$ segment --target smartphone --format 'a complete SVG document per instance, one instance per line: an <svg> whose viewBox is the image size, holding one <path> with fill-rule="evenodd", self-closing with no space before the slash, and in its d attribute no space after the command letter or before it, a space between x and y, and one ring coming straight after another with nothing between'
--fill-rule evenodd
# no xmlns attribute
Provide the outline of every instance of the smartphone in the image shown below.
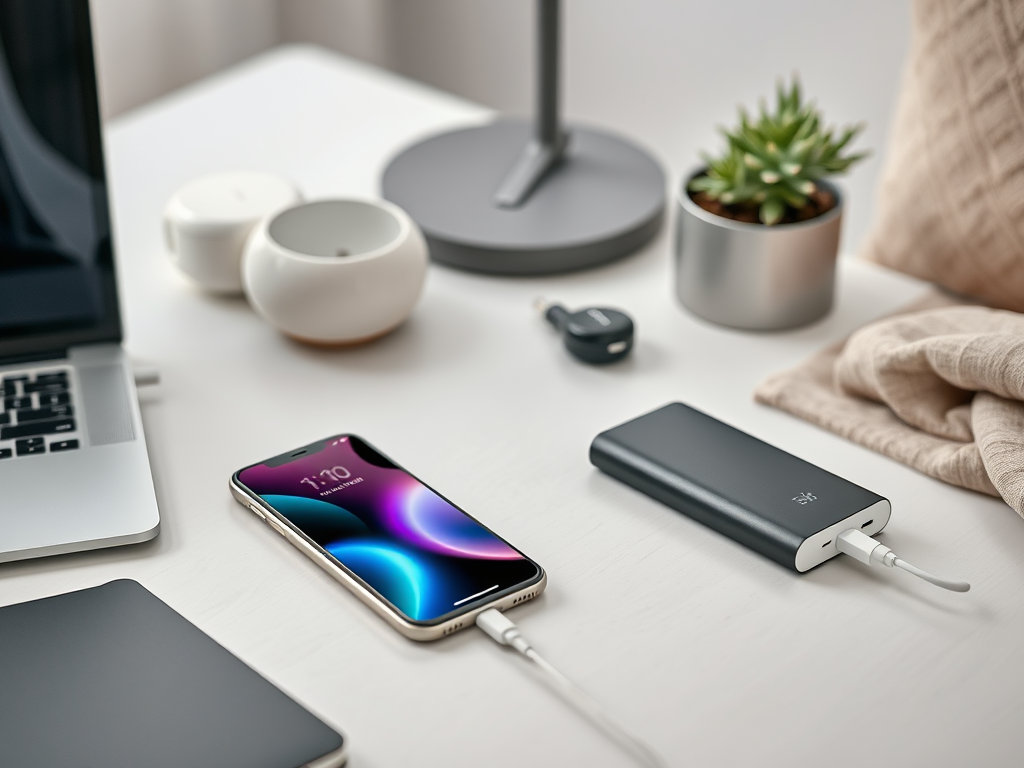
<svg viewBox="0 0 1024 768"><path fill-rule="evenodd" d="M437 639L474 624L476 615L492 606L503 610L538 596L546 586L546 575L539 565L359 437L346 434L330 437L241 469L232 476L229 486L236 499L325 569L403 635L421 641Z"/></svg>

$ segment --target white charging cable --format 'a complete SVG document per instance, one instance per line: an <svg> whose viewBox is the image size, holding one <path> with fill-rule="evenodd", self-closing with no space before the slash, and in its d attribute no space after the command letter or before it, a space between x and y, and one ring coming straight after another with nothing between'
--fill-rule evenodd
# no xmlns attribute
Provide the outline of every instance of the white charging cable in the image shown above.
<svg viewBox="0 0 1024 768"><path fill-rule="evenodd" d="M881 564L891 568L897 567L935 585L954 592L967 592L970 588L969 583L940 578L901 559L888 548L858 529L848 529L837 536L836 545L838 550L869 566Z"/></svg>
<svg viewBox="0 0 1024 768"><path fill-rule="evenodd" d="M559 692L623 748L644 765L656 768L663 768L666 764L652 748L624 728L598 703L538 654L520 632L516 625L497 609L490 608L477 616L476 623L486 634L499 644L511 647L536 664L556 685Z"/></svg>

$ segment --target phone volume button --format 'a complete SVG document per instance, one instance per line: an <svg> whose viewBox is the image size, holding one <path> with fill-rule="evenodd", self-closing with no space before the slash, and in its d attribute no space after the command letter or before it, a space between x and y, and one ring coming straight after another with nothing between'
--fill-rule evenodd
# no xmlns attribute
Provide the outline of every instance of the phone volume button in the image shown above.
<svg viewBox="0 0 1024 768"><path fill-rule="evenodd" d="M256 505L251 503L247 506L260 518L265 520L266 518L264 512Z"/></svg>

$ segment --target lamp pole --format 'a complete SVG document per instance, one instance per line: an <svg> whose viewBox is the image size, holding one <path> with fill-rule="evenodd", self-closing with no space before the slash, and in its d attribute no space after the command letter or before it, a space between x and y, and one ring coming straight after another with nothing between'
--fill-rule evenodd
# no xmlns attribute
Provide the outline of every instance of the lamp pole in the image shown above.
<svg viewBox="0 0 1024 768"><path fill-rule="evenodd" d="M500 184L494 198L495 204L503 208L516 208L522 205L550 171L562 158L570 137L562 127L559 114L560 14L560 0L537 0L536 7L537 36L534 135L524 148L515 163Z"/></svg>
<svg viewBox="0 0 1024 768"><path fill-rule="evenodd" d="M536 7L537 20L536 97L536 140L542 143L553 145L564 139L559 113L560 89L560 0L538 0Z"/></svg>

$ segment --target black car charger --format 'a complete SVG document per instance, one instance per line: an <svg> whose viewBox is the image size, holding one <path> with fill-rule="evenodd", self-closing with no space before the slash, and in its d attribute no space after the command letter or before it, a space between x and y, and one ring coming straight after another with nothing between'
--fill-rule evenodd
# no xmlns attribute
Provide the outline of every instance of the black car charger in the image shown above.
<svg viewBox="0 0 1024 768"><path fill-rule="evenodd" d="M634 327L632 319L622 311L606 308L589 308L570 312L560 305L538 299L534 304L549 323L561 332L566 349L579 359L590 364L605 364L618 361L626 357L633 347Z"/></svg>

